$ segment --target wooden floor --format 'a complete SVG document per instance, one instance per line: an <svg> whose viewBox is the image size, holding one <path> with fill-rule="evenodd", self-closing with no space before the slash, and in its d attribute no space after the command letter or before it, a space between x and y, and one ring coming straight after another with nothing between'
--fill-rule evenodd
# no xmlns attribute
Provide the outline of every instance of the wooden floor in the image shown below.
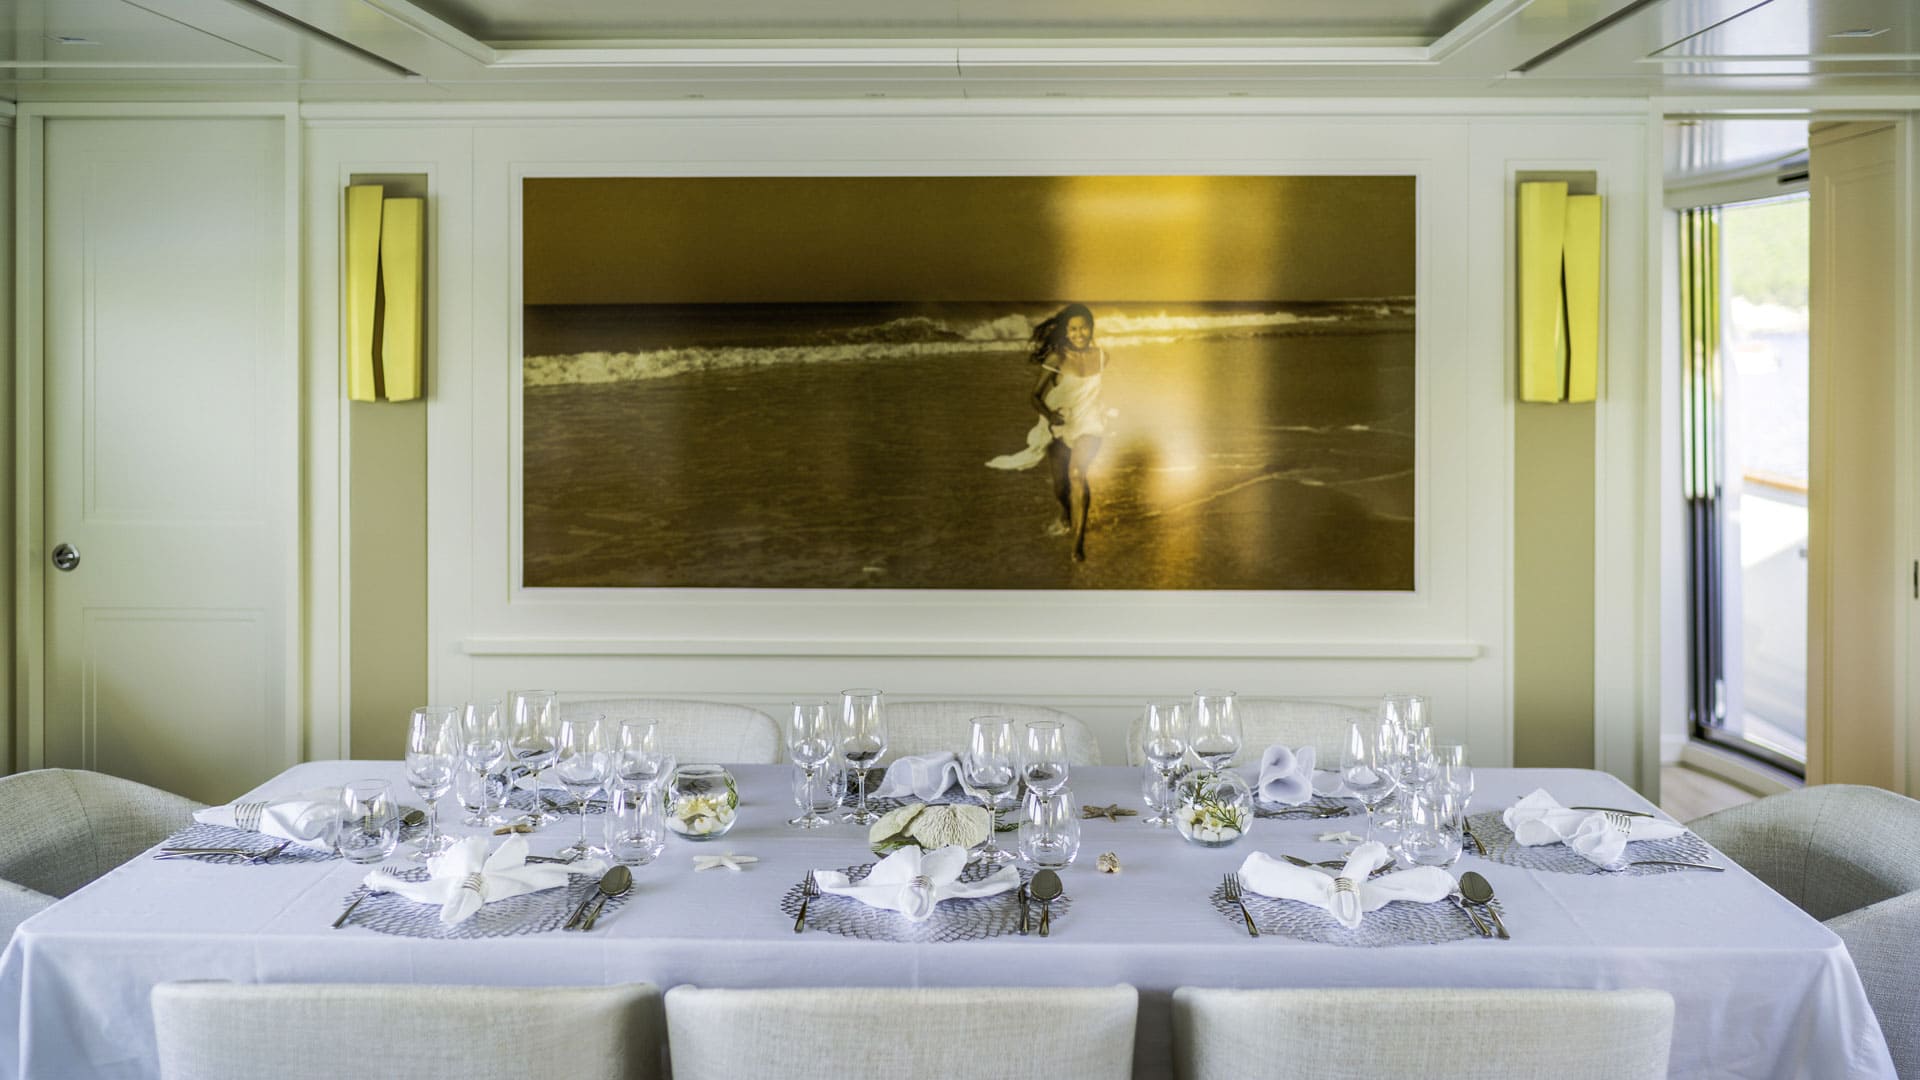
<svg viewBox="0 0 1920 1080"><path fill-rule="evenodd" d="M1753 801L1755 796L1716 777L1679 765L1669 765L1661 769L1661 809L1679 821L1684 822L1733 806Z"/></svg>

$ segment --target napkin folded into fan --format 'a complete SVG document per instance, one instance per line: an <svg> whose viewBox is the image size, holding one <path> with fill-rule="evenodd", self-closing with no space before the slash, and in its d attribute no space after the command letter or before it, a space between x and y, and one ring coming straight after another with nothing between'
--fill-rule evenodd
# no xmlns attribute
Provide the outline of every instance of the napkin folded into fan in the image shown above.
<svg viewBox="0 0 1920 1080"><path fill-rule="evenodd" d="M367 876L364 883L369 890L394 893L415 902L441 905L440 922L452 926L472 916L486 903L566 885L570 875L598 875L606 868L603 861L586 857L570 863L527 863L528 843L517 835L511 836L489 856L487 836L467 838L428 862L429 880L413 883L377 869Z"/></svg>
<svg viewBox="0 0 1920 1080"><path fill-rule="evenodd" d="M1535 790L1502 813L1502 820L1513 833L1517 842L1527 847L1561 843L1596 865L1606 867L1621 861L1628 841L1669 839L1686 833L1685 826L1655 818L1612 815L1599 811L1566 809L1541 788Z"/></svg>
<svg viewBox="0 0 1920 1080"><path fill-rule="evenodd" d="M254 800L204 808L192 814L197 823L257 832L293 842L303 847L324 851L332 851L332 831L340 810L338 798L330 794L325 797L300 796L278 801Z"/></svg>
<svg viewBox="0 0 1920 1080"><path fill-rule="evenodd" d="M1314 796L1316 750L1310 746L1295 750L1280 743L1267 748L1261 757L1254 794L1263 804L1292 806L1303 804Z"/></svg>
<svg viewBox="0 0 1920 1080"><path fill-rule="evenodd" d="M846 874L832 870L816 870L813 877L824 893L850 897L877 908L899 912L914 923L930 919L937 904L945 900L979 898L995 895L1017 888L1020 882L1018 871L1006 866L982 881L969 883L958 880L967 863L968 850L954 844L923 853L920 848L909 846L884 857L859 883L850 883ZM925 877L925 884L914 881Z"/></svg>
<svg viewBox="0 0 1920 1080"><path fill-rule="evenodd" d="M879 785L872 793L876 798L903 798L912 796L928 802L940 796L961 779L961 770L957 755L944 751L923 755L902 757L889 766Z"/></svg>
<svg viewBox="0 0 1920 1080"><path fill-rule="evenodd" d="M1369 874L1392 859L1383 844L1372 840L1354 849L1343 869L1331 877L1319 870L1295 866L1257 851L1249 854L1238 872L1242 886L1261 895L1305 903L1329 911L1345 928L1359 928L1365 914L1396 900L1429 904L1447 898L1456 886L1450 873L1438 867L1419 867L1369 880ZM1336 883L1343 879L1353 886L1349 891Z"/></svg>

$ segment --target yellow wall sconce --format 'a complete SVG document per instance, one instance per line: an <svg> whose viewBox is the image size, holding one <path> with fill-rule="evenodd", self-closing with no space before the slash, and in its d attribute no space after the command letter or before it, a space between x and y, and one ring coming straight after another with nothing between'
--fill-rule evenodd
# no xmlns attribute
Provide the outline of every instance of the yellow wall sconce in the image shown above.
<svg viewBox="0 0 1920 1080"><path fill-rule="evenodd" d="M382 185L366 184L346 188L346 347L348 397L355 401L407 401L421 397L424 350L424 200L419 198L388 198Z"/></svg>
<svg viewBox="0 0 1920 1080"><path fill-rule="evenodd" d="M1518 256L1520 400L1524 402L1592 402L1597 397L1602 213L1600 195L1569 195L1567 182L1532 181L1519 183Z"/></svg>

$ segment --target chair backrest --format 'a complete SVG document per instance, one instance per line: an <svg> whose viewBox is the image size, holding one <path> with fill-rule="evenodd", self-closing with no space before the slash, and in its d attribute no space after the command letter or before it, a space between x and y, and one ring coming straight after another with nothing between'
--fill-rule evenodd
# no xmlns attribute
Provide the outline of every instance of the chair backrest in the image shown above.
<svg viewBox="0 0 1920 1080"><path fill-rule="evenodd" d="M1845 942L1887 1043L1899 1077L1920 1077L1920 891L1915 891L1835 917L1825 923Z"/></svg>
<svg viewBox="0 0 1920 1080"><path fill-rule="evenodd" d="M1251 697L1235 699L1235 711L1243 729L1244 743L1233 764L1257 762L1267 747L1282 743L1292 748L1311 746L1316 749L1317 768L1338 768L1339 756L1351 722L1373 717L1375 704L1369 699L1319 700ZM1129 764L1144 764L1142 745L1145 717L1144 710L1131 724L1128 737Z"/></svg>
<svg viewBox="0 0 1920 1080"><path fill-rule="evenodd" d="M1026 721L1049 720L1062 722L1070 765L1088 766L1101 765L1098 743L1085 722L1070 714L1042 706L980 701L949 700L916 702L888 702L885 707L885 721L888 737L887 760L945 750L959 753L966 749L971 731L971 719L982 716L1001 716L1013 721L1016 740L1023 738L1021 727Z"/></svg>
<svg viewBox="0 0 1920 1080"><path fill-rule="evenodd" d="M945 1080L1004 1080L1014 1063L1043 1063L1046 1075L1094 1080L1126 1080L1131 1074L1138 995L1132 986L1096 988L1016 988L720 990L678 985L665 995L670 1050L674 1080L739 1080L744 1077L781 1077L785 1080L847 1080L851 1077L941 1077Z"/></svg>
<svg viewBox="0 0 1920 1080"><path fill-rule="evenodd" d="M1689 828L1818 920L1825 920L1920 888L1920 802L1879 788L1853 785L1824 785L1776 795L1709 815L1689 823Z"/></svg>
<svg viewBox="0 0 1920 1080"><path fill-rule="evenodd" d="M673 754L679 763L706 762L729 764L772 764L781 762L783 742L778 724L764 712L746 706L704 701L643 698L610 698L561 701L558 707L560 716L590 712L603 714L612 725L628 719L657 719L656 739L661 751Z"/></svg>
<svg viewBox="0 0 1920 1080"><path fill-rule="evenodd" d="M203 804L129 780L84 770L44 769L0 777L0 820L7 824L0 832L0 877L55 898L66 896L192 822L191 814Z"/></svg>
<svg viewBox="0 0 1920 1080"><path fill-rule="evenodd" d="M650 1080L661 1075L661 1003L658 989L644 984L586 988L511 988L393 984L239 984L219 982L176 982L157 985L151 994L161 1077L165 1080L333 1080L340 1077L456 1077L460 1080L523 1080L538 1076L563 1076L571 1080Z"/></svg>
<svg viewBox="0 0 1920 1080"><path fill-rule="evenodd" d="M0 949L10 940L14 930L24 921L52 904L54 898L9 881L0 880Z"/></svg>
<svg viewBox="0 0 1920 1080"><path fill-rule="evenodd" d="M1228 990L1180 988L1172 996L1176 1071L1187 1080L1243 1080L1253 1062L1269 1080L1375 1080L1404 1077L1445 1080L1665 1080L1673 1025L1673 999L1664 991L1382 989L1356 990Z"/></svg>

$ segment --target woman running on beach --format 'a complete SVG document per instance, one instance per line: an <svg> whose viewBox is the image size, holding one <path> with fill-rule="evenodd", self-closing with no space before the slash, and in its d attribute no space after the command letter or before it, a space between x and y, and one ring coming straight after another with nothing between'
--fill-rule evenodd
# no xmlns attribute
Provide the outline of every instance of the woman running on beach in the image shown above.
<svg viewBox="0 0 1920 1080"><path fill-rule="evenodd" d="M1085 562L1085 538L1091 501L1088 473L1100 447L1105 430L1099 398L1101 379L1107 363L1105 351L1094 346L1094 319L1088 307L1074 302L1033 328L1028 360L1042 367L1042 374L1029 400L1040 416L1029 433L1025 450L991 459L987 467L1005 470L1028 470L1044 460L1049 464L1054 492L1062 510L1059 520L1048 529L1050 535L1075 535L1073 559ZM1080 486L1080 510L1077 530L1074 521L1073 485L1076 478Z"/></svg>

